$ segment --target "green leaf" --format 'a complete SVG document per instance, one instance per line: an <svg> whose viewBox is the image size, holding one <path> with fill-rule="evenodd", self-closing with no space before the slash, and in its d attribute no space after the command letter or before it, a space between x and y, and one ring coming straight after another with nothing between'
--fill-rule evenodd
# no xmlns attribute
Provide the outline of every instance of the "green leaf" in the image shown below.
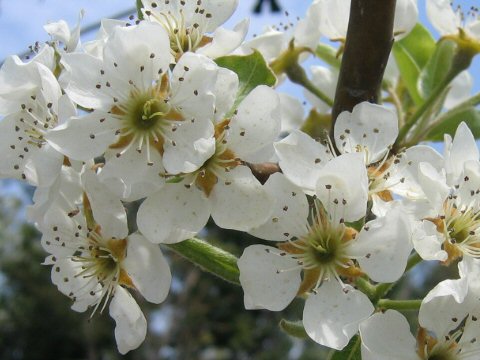
<svg viewBox="0 0 480 360"><path fill-rule="evenodd" d="M328 64L338 69L340 68L341 62L341 58L337 57L337 51L338 50L333 47L326 44L319 44L315 50L315 55L322 60Z"/></svg>
<svg viewBox="0 0 480 360"><path fill-rule="evenodd" d="M417 106L423 103L423 99L417 89L417 84L421 71L426 65L435 50L435 41L427 29L418 23L409 35L394 44L392 50L403 80L409 93Z"/></svg>
<svg viewBox="0 0 480 360"><path fill-rule="evenodd" d="M420 74L418 85L418 89L422 97L425 98L429 97L433 90L444 80L450 69L455 52L456 46L454 41L448 40L442 40L437 43L435 50L433 54Z"/></svg>
<svg viewBox="0 0 480 360"><path fill-rule="evenodd" d="M473 134L476 139L480 139L480 111L472 106L472 107L461 109L457 111L453 111L442 116L441 122L439 123L430 130L425 140L434 141L443 141L444 134L449 134L453 136L459 124L463 121L467 123Z"/></svg>
<svg viewBox="0 0 480 360"><path fill-rule="evenodd" d="M309 337L308 336L303 325L302 321L290 321L283 319L282 319L279 324L280 329L289 335L293 337L302 339L306 339Z"/></svg>
<svg viewBox="0 0 480 360"><path fill-rule="evenodd" d="M185 178L182 176L178 176L178 175L176 176L172 176L174 177L167 178L165 182L171 184L175 184L180 182Z"/></svg>
<svg viewBox="0 0 480 360"><path fill-rule="evenodd" d="M334 353L330 360L362 360L361 353L361 347L360 345L361 341L358 335L356 335L351 339L349 343L342 351L338 351Z"/></svg>
<svg viewBox="0 0 480 360"><path fill-rule="evenodd" d="M220 67L226 68L236 73L239 79L239 87L233 109L236 109L242 100L256 87L260 85L274 86L277 80L274 74L266 62L262 54L255 49L252 54L244 56L235 55L220 57L215 60Z"/></svg>

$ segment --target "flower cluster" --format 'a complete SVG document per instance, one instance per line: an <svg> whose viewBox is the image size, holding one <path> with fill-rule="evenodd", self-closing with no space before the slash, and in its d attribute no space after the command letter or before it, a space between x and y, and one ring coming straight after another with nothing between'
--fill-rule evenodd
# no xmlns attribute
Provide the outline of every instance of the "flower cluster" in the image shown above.
<svg viewBox="0 0 480 360"><path fill-rule="evenodd" d="M313 110L303 125L303 109L296 99L276 92L274 86L288 74L286 59L294 52L297 60L314 49L320 38L345 41L349 1L314 0L306 16L290 29L270 29L252 40L245 41L249 21L242 21L231 30L221 26L234 12L238 1L143 1L141 19L134 24L105 19L95 41L79 44L79 25L71 31L63 20L44 27L53 39L39 49L33 58L25 62L12 55L0 69L0 151L0 177L19 179L37 187L28 215L42 233L41 243L48 255L44 263L51 266L51 279L61 292L72 299L74 311L102 312L107 306L116 323L115 336L121 354L137 348L145 338L148 323L133 295L139 293L149 302L159 304L168 296L172 275L158 244L174 244L197 236L211 217L218 227L246 232L258 238L260 243L246 248L238 261L246 308L281 311L297 297L304 298L303 325L308 336L320 344L341 351L356 333L360 334L364 359L475 359L480 350L476 344L480 312L478 275L480 271L480 159L474 136L467 125L461 121L453 138L446 134L444 155L426 145L398 141L425 131L419 124L401 132L404 118L397 94L389 93L392 106L362 102L335 118L331 137L311 130L307 120L331 117L325 98L332 97L338 77L338 67L314 67L312 84L318 83L318 93L305 93ZM380 285L396 283L414 264L413 258L449 265L458 262L460 279L441 282L422 300L419 317L421 327L415 342L402 315L392 309L382 313ZM415 0L398 0L394 32L398 39L405 38L414 27L418 12ZM390 89L402 80L392 57L384 87ZM452 86L443 92L444 109L462 102ZM279 164L266 181L258 173L259 165ZM140 202L133 231L128 227L131 202ZM427 1L429 12L435 14L446 6L442 1ZM428 116L438 115L443 106L437 103ZM477 23L468 26L473 38Z"/></svg>

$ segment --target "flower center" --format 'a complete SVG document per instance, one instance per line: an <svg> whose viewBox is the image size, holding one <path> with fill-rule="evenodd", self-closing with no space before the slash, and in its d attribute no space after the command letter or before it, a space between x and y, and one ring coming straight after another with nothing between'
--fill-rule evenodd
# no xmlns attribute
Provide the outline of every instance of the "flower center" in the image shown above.
<svg viewBox="0 0 480 360"><path fill-rule="evenodd" d="M207 19L211 18L211 14L206 13L204 9L198 8L197 7L196 14L204 16L203 21L196 22L190 25L187 25L183 9L179 13L175 15L170 12L151 13L150 11L147 15L153 15L157 22L163 26L169 35L171 52L174 57L178 60L181 55L186 52L194 52L200 47L207 44L212 40L208 37L204 36Z"/></svg>
<svg viewBox="0 0 480 360"><path fill-rule="evenodd" d="M195 172L194 177L195 184L208 196L209 196L215 185L218 181L218 179L222 177L224 172L229 170L239 165L240 161L236 158L234 153L226 147L225 132L228 128L229 120L225 120L215 126L215 153L204 163L200 169Z"/></svg>
<svg viewBox="0 0 480 360"><path fill-rule="evenodd" d="M427 219L435 224L438 232L442 233L445 239L443 247L449 256L445 263L448 264L464 255L480 258L480 236L478 235L480 231L480 211L471 207L459 207L457 203L457 196L451 194L444 204L444 215L433 219Z"/></svg>
<svg viewBox="0 0 480 360"><path fill-rule="evenodd" d="M111 111L112 115L118 119L121 124L119 132L120 138L116 143L109 147L113 149L122 149L118 156L122 155L126 151L133 145L136 145L136 150L141 152L144 144L147 148L148 163L150 164L150 146L154 146L163 155L163 145L166 139L166 130L175 128L175 122L184 120L183 116L170 104L168 99L169 89L168 80L165 75L160 83L144 91L136 89L131 92L129 98L125 101L114 106Z"/></svg>
<svg viewBox="0 0 480 360"><path fill-rule="evenodd" d="M279 244L278 247L282 250L291 255L304 270L304 275L302 283L298 293L300 294L310 291L319 287L322 281L334 278L340 281L340 275L349 276L354 276L359 275L359 271L354 266L347 254L347 250L348 242L354 239L357 233L354 229L346 226L343 222L339 223L333 223L323 209L318 201L315 199L315 212L311 217L313 223L308 225L309 230L307 234L299 239Z"/></svg>

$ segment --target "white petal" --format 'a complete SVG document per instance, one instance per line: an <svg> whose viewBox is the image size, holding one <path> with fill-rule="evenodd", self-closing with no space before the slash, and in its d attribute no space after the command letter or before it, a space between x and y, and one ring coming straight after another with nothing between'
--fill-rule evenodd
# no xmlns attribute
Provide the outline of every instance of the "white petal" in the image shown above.
<svg viewBox="0 0 480 360"><path fill-rule="evenodd" d="M121 287L117 287L113 298L110 304L109 310L110 316L116 321L115 333L115 337L118 349L121 354L125 354L131 350L138 348L144 340L147 332L147 323L145 318L138 305L128 291L127 291Z"/></svg>
<svg viewBox="0 0 480 360"><path fill-rule="evenodd" d="M307 230L306 225L309 212L309 206L306 198L301 189L288 181L283 174L275 173L269 177L264 187L268 194L274 199L273 212L266 223L249 231L250 234L263 239L277 241L284 241L292 237L299 237L306 234Z"/></svg>
<svg viewBox="0 0 480 360"><path fill-rule="evenodd" d="M281 132L291 132L295 130L300 128L304 120L304 109L301 103L297 98L290 95L286 93L279 93L280 100L281 122Z"/></svg>
<svg viewBox="0 0 480 360"><path fill-rule="evenodd" d="M106 185L112 192L125 201L134 201L148 196L159 190L163 186L165 182L164 178L159 174L165 173L162 164L162 159L157 149L150 148L150 164L148 164L145 154L146 148L140 154L133 146L126 151L119 157L113 155L106 158L106 163L99 174L100 181Z"/></svg>
<svg viewBox="0 0 480 360"><path fill-rule="evenodd" d="M214 95L215 93L215 122L219 122L224 120L225 116L233 107L238 89L239 84L239 80L237 74L232 71L225 68L219 68L217 75L217 80L215 84Z"/></svg>
<svg viewBox="0 0 480 360"><path fill-rule="evenodd" d="M402 32L397 37L396 35L396 40L400 39L406 36L413 28L416 24L418 19L418 9L416 0L397 0L396 3L394 23L394 33Z"/></svg>
<svg viewBox="0 0 480 360"><path fill-rule="evenodd" d="M446 138L445 155L445 168L447 175L447 179L451 185L458 180L463 170L464 163L470 160L475 160L476 162L479 158L479 151L473 135L467 125L463 121L457 128L452 144L449 144Z"/></svg>
<svg viewBox="0 0 480 360"><path fill-rule="evenodd" d="M443 106L447 109L451 109L462 102L468 99L471 95L473 87L473 78L471 74L466 70L456 76L452 81L450 85L450 90L448 93Z"/></svg>
<svg viewBox="0 0 480 360"><path fill-rule="evenodd" d="M216 84L217 76L219 72L219 68L214 61L202 55L191 53L185 53L178 62L172 74L171 87L172 94L171 103L183 114L187 117L187 120L193 119L210 120L214 118L214 104L215 100L214 91Z"/></svg>
<svg viewBox="0 0 480 360"><path fill-rule="evenodd" d="M274 90L264 85L260 85L250 92L238 107L236 116L233 117L229 124L229 129L227 137L228 146L238 157L243 158L251 154L277 139L281 128L280 115L279 98Z"/></svg>
<svg viewBox="0 0 480 360"><path fill-rule="evenodd" d="M220 179L213 189L210 198L212 205L212 217L217 225L223 228L243 231L247 231L266 222L272 211L273 200L247 167L243 166L239 166L224 175L229 177L225 180Z"/></svg>
<svg viewBox="0 0 480 360"><path fill-rule="evenodd" d="M212 36L212 42L201 48L196 53L202 54L211 58L216 58L230 53L240 46L244 39L248 31L249 23L249 19L245 19L234 26L233 31L220 27L216 29Z"/></svg>
<svg viewBox="0 0 480 360"><path fill-rule="evenodd" d="M117 138L116 131L121 124L110 115L99 111L96 111L82 117L72 118L66 122L47 133L45 137L48 142L58 151L73 159L87 161L101 155L111 145L115 143Z"/></svg>
<svg viewBox="0 0 480 360"><path fill-rule="evenodd" d="M306 301L303 316L303 323L306 331L310 338L319 344L339 350L343 349L358 330L359 323L370 316L375 309L366 295L348 285L344 288L336 281L327 281L318 289L316 294L311 294Z"/></svg>
<svg viewBox="0 0 480 360"><path fill-rule="evenodd" d="M444 241L443 234L437 233L436 225L429 221L425 220L420 222L416 226L412 237L412 241L416 252L425 260L432 260L445 261L449 255L441 248Z"/></svg>
<svg viewBox="0 0 480 360"><path fill-rule="evenodd" d="M204 198L202 193L193 186L187 189L182 183L177 184L167 184L158 192L152 195L145 200L140 207L137 214L137 221L138 227L141 232L147 239L153 243L173 243L181 241L193 236L201 230L205 225L210 215L210 206L208 201Z"/></svg>
<svg viewBox="0 0 480 360"><path fill-rule="evenodd" d="M359 327L362 343L374 356L370 359L381 360L409 360L418 359L415 349L416 347L416 341L410 331L410 327L404 316L395 310L388 310L384 313L376 313L361 323Z"/></svg>
<svg viewBox="0 0 480 360"><path fill-rule="evenodd" d="M346 0L320 0L315 3L315 9L311 12L315 11L318 15L318 22L321 34L330 39L334 39L345 38L347 31L350 6L350 1Z"/></svg>
<svg viewBox="0 0 480 360"><path fill-rule="evenodd" d="M437 338L442 338L452 330L457 328L461 320L467 315L471 308L471 304L467 304L465 300L468 292L468 283L466 279L461 279L457 280L445 280L441 282L433 289L429 292L422 302L419 312L419 322L421 326L431 331L435 332Z"/></svg>
<svg viewBox="0 0 480 360"><path fill-rule="evenodd" d="M246 55L251 54L253 48L260 52L267 62L270 62L276 58L280 55L281 51L285 49L288 42L288 40L284 32L278 31L272 28L269 28L263 33L258 36L243 43L240 53Z"/></svg>
<svg viewBox="0 0 480 360"><path fill-rule="evenodd" d="M153 81L158 79L160 73L166 73L171 60L169 41L168 35L163 27L156 23L145 21L136 26L124 27L115 27L111 36L106 43L104 51L104 70L105 72L104 79L110 81L113 89L123 86L126 96L129 90L128 83L130 79L135 85L141 89L147 89L151 87Z"/></svg>
<svg viewBox="0 0 480 360"><path fill-rule="evenodd" d="M92 208L94 220L101 226L102 237L107 238L125 239L128 234L127 218L125 209L119 198L111 192L109 190L105 185L100 182L96 174L92 171L86 170L82 176L82 180L85 185L85 189Z"/></svg>
<svg viewBox="0 0 480 360"><path fill-rule="evenodd" d="M333 159L324 166L317 181L316 188L316 194L319 200L322 202L330 216L335 222L342 219L348 222L357 220L365 216L368 197L368 179L362 153L353 153L351 154L344 154Z"/></svg>
<svg viewBox="0 0 480 360"><path fill-rule="evenodd" d="M323 167L333 156L328 148L322 145L303 132L299 131L294 131L284 139L274 144L275 150L278 157L280 167L287 178L295 184L307 191L311 195L315 190L317 181Z"/></svg>
<svg viewBox="0 0 480 360"><path fill-rule="evenodd" d="M401 208L395 208L388 213L385 217L378 218L367 223L348 249L349 254L356 256L361 267L370 277L373 281L390 283L399 279L404 273L408 258L413 247L411 241L411 226L406 215L402 213Z"/></svg>
<svg viewBox="0 0 480 360"><path fill-rule="evenodd" d="M100 59L85 53L69 53L62 55L61 64L66 68L62 74L60 81L64 87L65 91L74 102L86 108L92 108L97 109L102 108L109 110L114 100L104 92L102 88L98 89L97 86L101 80L100 73L103 64Z"/></svg>
<svg viewBox="0 0 480 360"><path fill-rule="evenodd" d="M394 193L402 196L415 199L424 198L425 196L419 182L419 165L422 161L428 163L438 171L440 171L443 166L443 159L441 155L430 146L422 145L418 145L408 148L398 159L398 163L394 163L390 168L389 171L392 176L385 182L385 186Z"/></svg>
<svg viewBox="0 0 480 360"><path fill-rule="evenodd" d="M259 245L253 245L246 248L244 252L238 261L238 265L240 270L240 280L244 293L245 305L246 309L267 309L273 311L279 311L284 309L295 297L300 285L301 279L300 275L301 268L294 259L286 256L280 256L281 251L275 248ZM298 267L292 271L288 269Z"/></svg>
<svg viewBox="0 0 480 360"><path fill-rule="evenodd" d="M28 182L33 185L38 186L51 186L61 171L61 167L64 159L63 155L56 151L50 146L47 144L36 151L30 153L30 157L27 158L24 165L24 173Z"/></svg>
<svg viewBox="0 0 480 360"><path fill-rule="evenodd" d="M432 24L435 29L442 35L452 34L456 34L460 25L460 17L456 14L452 8L450 0L426 0L426 9L428 18Z"/></svg>
<svg viewBox="0 0 480 360"><path fill-rule="evenodd" d="M128 273L136 287L147 301L158 304L164 301L168 294L172 278L169 266L160 249L159 246L148 241L141 235L137 233L128 236L127 256L123 263L124 268Z"/></svg>
<svg viewBox="0 0 480 360"><path fill-rule="evenodd" d="M429 163L424 162L419 164L418 171L419 169L418 176L420 185L427 198L430 202L431 206L435 208L437 211L441 211L440 209L449 193L449 189L445 182L443 174L439 174L437 170Z"/></svg>
<svg viewBox="0 0 480 360"><path fill-rule="evenodd" d="M383 106L367 102L363 102L356 105L351 113L347 111L342 112L337 118L335 125L335 141L338 148L342 153L351 153L361 151L365 153L366 164L370 164L378 161L387 153L388 149L394 142L398 134L398 122L395 112Z"/></svg>
<svg viewBox="0 0 480 360"><path fill-rule="evenodd" d="M212 122L206 119L198 119L193 122L189 121L177 122L173 128L166 131L166 136L170 139L164 145L164 151L163 158L164 166L168 173L172 174L187 173L193 172L201 167L215 152L215 147L214 128Z"/></svg>
<svg viewBox="0 0 480 360"><path fill-rule="evenodd" d="M211 14L211 18L209 19L208 24L206 31L211 32L230 18L234 12L238 5L238 0L211 0L206 2L202 2L202 5L206 12Z"/></svg>

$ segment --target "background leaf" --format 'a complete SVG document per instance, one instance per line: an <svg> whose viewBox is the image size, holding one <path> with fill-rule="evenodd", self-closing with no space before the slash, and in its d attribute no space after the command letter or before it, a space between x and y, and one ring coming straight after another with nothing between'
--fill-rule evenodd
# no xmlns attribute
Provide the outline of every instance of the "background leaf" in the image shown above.
<svg viewBox="0 0 480 360"><path fill-rule="evenodd" d="M236 109L243 99L256 87L260 85L274 86L277 80L274 74L266 62L263 56L257 50L253 50L252 54L244 56L235 55L220 57L215 60L218 65L224 68L226 68L236 73L239 79L239 87L233 109Z"/></svg>
<svg viewBox="0 0 480 360"><path fill-rule="evenodd" d="M362 360L361 355L360 337L357 335L351 339L349 343L342 351L338 351L334 353L334 355L329 359L332 360Z"/></svg>
<svg viewBox="0 0 480 360"><path fill-rule="evenodd" d="M450 69L455 51L455 43L450 40L441 40L436 46L433 54L421 72L418 83L418 88L420 95L424 98L429 97L432 92L445 77Z"/></svg>
<svg viewBox="0 0 480 360"><path fill-rule="evenodd" d="M431 128L425 140L434 141L443 141L444 137L442 136L445 134L449 134L453 136L458 126L462 121L466 122L468 126L471 130L475 138L478 139L480 138L480 110L473 107L468 108L459 110L460 111L453 111L450 113L446 113L442 118L442 122Z"/></svg>
<svg viewBox="0 0 480 360"><path fill-rule="evenodd" d="M423 99L418 90L417 84L421 71L426 65L428 61L435 51L435 41L432 36L426 28L419 24L417 24L409 35L394 44L392 50L404 83L409 93L416 105L419 105L423 103Z"/></svg>

